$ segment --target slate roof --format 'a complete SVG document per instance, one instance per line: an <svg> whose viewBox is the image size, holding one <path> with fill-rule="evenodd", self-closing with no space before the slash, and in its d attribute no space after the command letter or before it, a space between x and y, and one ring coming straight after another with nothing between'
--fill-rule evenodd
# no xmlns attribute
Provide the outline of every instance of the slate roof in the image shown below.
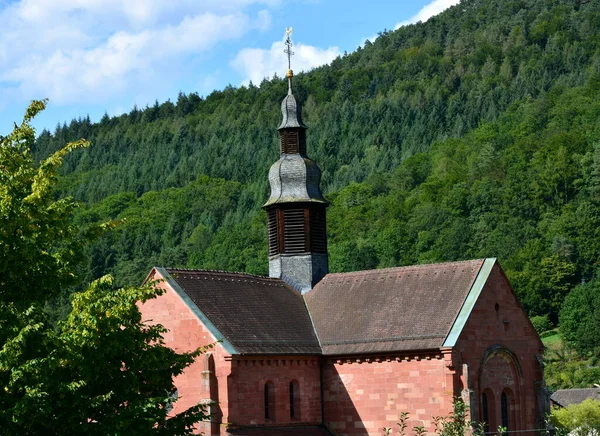
<svg viewBox="0 0 600 436"><path fill-rule="evenodd" d="M580 389L568 389L558 390L552 394L550 398L553 402L562 407L566 407L572 404L578 404L582 402L587 399L590 399L600 401L600 388L582 388Z"/></svg>
<svg viewBox="0 0 600 436"><path fill-rule="evenodd" d="M483 259L477 260L392 268L348 273L327 274L313 289L303 296L282 280L237 273L198 270L160 269L170 275L170 284L186 295L238 354L312 354L335 355L436 349L442 347L484 263Z"/></svg>
<svg viewBox="0 0 600 436"><path fill-rule="evenodd" d="M302 122L302 107L298 104L294 95L293 96L291 85L288 90L288 93L281 103L282 122L278 128L278 130L288 128L302 128L307 129L306 125Z"/></svg>
<svg viewBox="0 0 600 436"><path fill-rule="evenodd" d="M305 304L300 294L286 284L283 280L236 273L194 270L166 269L168 273L201 311L233 346L239 354L320 354L320 348Z"/></svg>
<svg viewBox="0 0 600 436"><path fill-rule="evenodd" d="M324 355L436 349L442 346L485 260L467 261L402 267L347 273L329 274L310 291L305 297Z"/></svg>

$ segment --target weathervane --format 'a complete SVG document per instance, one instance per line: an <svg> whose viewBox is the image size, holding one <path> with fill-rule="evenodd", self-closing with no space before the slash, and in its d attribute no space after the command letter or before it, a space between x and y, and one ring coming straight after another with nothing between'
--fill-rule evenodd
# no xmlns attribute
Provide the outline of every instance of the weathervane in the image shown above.
<svg viewBox="0 0 600 436"><path fill-rule="evenodd" d="M293 72L291 69L291 56L295 54L292 50L292 48L293 44L290 37L293 30L292 26L291 28L286 28L286 38L285 42L286 48L284 49L284 53L286 53L288 58L288 69L286 73L286 77L288 78L290 88L291 90L291 79L293 76Z"/></svg>

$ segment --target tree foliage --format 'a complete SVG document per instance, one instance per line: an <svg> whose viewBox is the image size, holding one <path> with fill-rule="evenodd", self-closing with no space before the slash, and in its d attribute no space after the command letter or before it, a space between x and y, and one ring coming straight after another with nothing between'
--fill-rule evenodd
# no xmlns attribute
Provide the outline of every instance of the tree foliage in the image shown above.
<svg viewBox="0 0 600 436"><path fill-rule="evenodd" d="M563 350L554 355L550 354L547 359L544 371L545 382L551 390L578 388L589 388L600 381L600 366L597 358L582 358L573 353L565 352Z"/></svg>
<svg viewBox="0 0 600 436"><path fill-rule="evenodd" d="M27 111L22 125L0 141L0 295L4 303L11 303L21 310L32 303L44 301L58 295L62 287L73 283L73 269L79 258L83 242L71 218L75 207L75 202L68 198L54 200L52 189L58 167L67 153L75 149L87 146L85 141L73 142L44 160L38 167L34 166L30 150L34 140L34 131L28 124L38 111L43 109L45 102L34 102Z"/></svg>
<svg viewBox="0 0 600 436"><path fill-rule="evenodd" d="M600 277L596 277L595 279L589 282L578 286L573 289L566 298L560 314L560 324L561 332L567 342L583 355L593 354L597 357L600 353L600 338L598 334L600 331Z"/></svg>
<svg viewBox="0 0 600 436"><path fill-rule="evenodd" d="M572 404L567 407L553 410L551 417L552 422L557 428L566 430L575 435L597 435L600 431L600 401L588 399L579 404Z"/></svg>
<svg viewBox="0 0 600 436"><path fill-rule="evenodd" d="M71 198L55 199L55 174L63 159L73 149L87 147L87 142L82 140L71 143L37 165L30 153L35 133L28 123L45 105L44 101L32 102L22 125L0 141L0 286L0 427L6 435L42 434L69 435L85 434L114 435L127 433L139 435L154 434L191 434L194 423L206 416L199 405L167 420L167 412L174 377L182 372L202 350L179 354L163 345L163 327L143 324L137 304L155 297L159 291L151 285L114 289L110 275L92 283L87 290L72 295L72 309L66 319L53 326L42 307L77 281L76 267L81 259L83 243L112 225L89 224L82 231L72 220L76 204Z"/></svg>
<svg viewBox="0 0 600 436"><path fill-rule="evenodd" d="M593 279L600 254L600 36L600 3L566 0L466 0L425 22L382 33L375 41L322 67L293 78L309 130L309 153L323 169L323 186L332 205L327 211L331 269L341 271L492 256L499 258L529 316L547 316L555 326L564 298L576 284ZM257 86L223 89L204 97L180 94L174 104L170 101L93 123L86 117L42 133L35 144L36 159L42 159L66 141L87 134L96 146L68 155L59 182L60 192L86 202L86 209L77 213L77 224L125 218L124 226L87 247L91 259L83 272L90 281L110 272L124 285L138 282L152 265L242 270L263 275L267 270L265 219L260 206L268 196L267 169L277 158L278 106L287 89L284 81L276 77Z"/></svg>

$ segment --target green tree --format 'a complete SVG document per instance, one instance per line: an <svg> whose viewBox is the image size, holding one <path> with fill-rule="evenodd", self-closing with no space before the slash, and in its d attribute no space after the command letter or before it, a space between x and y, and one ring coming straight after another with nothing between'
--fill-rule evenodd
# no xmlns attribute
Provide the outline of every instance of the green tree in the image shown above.
<svg viewBox="0 0 600 436"><path fill-rule="evenodd" d="M557 428L564 429L576 435L585 435L598 434L600 431L600 401L588 399L579 404L573 404L565 408L557 409L552 410L551 421Z"/></svg>
<svg viewBox="0 0 600 436"><path fill-rule="evenodd" d="M7 136L0 138L0 304L12 304L17 309L24 309L34 303L40 303L56 297L63 287L74 284L73 270L80 257L83 239L70 219L77 204L68 198L55 200L53 190L57 168L70 151L88 146L85 141L72 142L42 162L38 167L34 166L31 150L34 138L34 132L29 123L36 113L44 108L45 102L34 102L27 111L22 125Z"/></svg>
<svg viewBox="0 0 600 436"><path fill-rule="evenodd" d="M7 136L0 139L0 430L6 435L66 435L89 434L105 435L190 434L194 424L206 416L199 404L167 420L167 414L174 377L182 372L202 350L179 354L165 346L162 339L163 327L144 325L137 303L155 297L160 292L151 285L114 290L111 277L105 277L91 284L87 290L73 294L72 308L66 320L52 325L42 307L67 287L77 282L76 267L81 258L82 243L110 226L93 225L83 232L73 225L72 215L76 205L70 198L55 200L56 171L65 155L72 150L87 146L87 142L82 140L71 143L38 165L34 161L31 152L35 132L28 123L45 105L45 101L34 101L27 111L23 123Z"/></svg>
<svg viewBox="0 0 600 436"><path fill-rule="evenodd" d="M566 298L560 313L560 330L567 342L573 346L579 353L583 354L594 353L597 355L600 350L600 337L598 333L600 330L600 277L597 276L595 279L585 284L575 287Z"/></svg>

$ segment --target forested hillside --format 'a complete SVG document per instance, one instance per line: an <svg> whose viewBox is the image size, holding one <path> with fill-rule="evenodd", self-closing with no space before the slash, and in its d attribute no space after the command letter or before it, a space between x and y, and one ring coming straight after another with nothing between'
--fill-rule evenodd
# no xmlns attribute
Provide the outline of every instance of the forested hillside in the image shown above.
<svg viewBox="0 0 600 436"><path fill-rule="evenodd" d="M324 66L294 78L296 94L303 102L309 153L323 170L323 188L331 204L328 213L331 270L342 271L482 257L498 257L530 316L548 316L555 324L564 298L577 284L599 280L600 232L600 2L575 0L463 0L460 4L425 22L382 33L375 41ZM92 124L88 119L74 120L38 137L35 153L42 158L74 138L86 137L93 145L68 157L60 183L62 195L71 195L85 203L78 216L79 224L123 218L121 226L89 247L91 259L85 274L89 280L111 271L122 283L139 282L153 265L246 271L263 275L267 270L265 219L260 207L268 195L267 171L278 156L279 105L288 85L279 77L246 87L229 87L205 97L181 94L175 103L166 102Z"/></svg>

